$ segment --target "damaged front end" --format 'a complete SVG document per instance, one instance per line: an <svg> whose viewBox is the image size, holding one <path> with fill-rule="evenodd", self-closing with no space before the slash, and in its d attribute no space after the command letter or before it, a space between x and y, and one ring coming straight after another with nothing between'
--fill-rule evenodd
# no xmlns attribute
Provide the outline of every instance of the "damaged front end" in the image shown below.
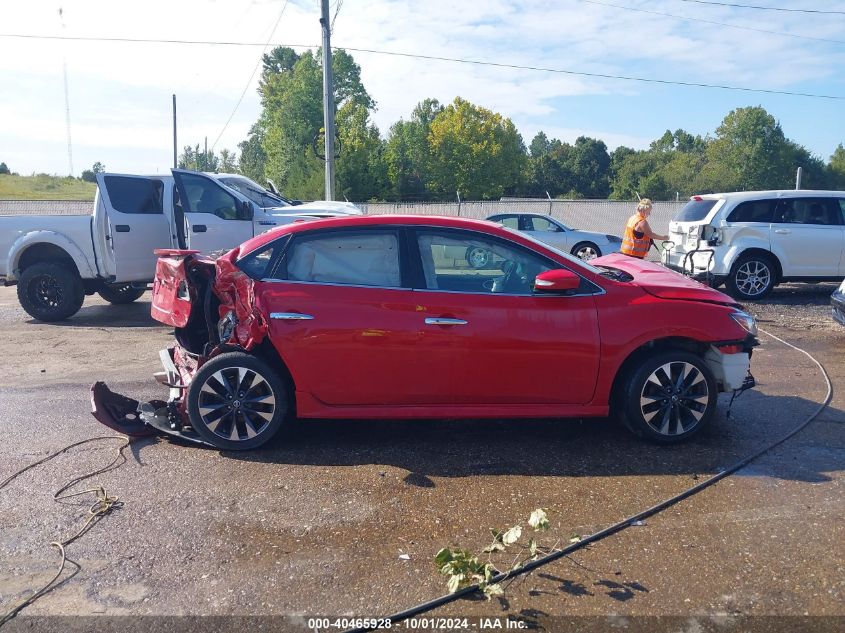
<svg viewBox="0 0 845 633"><path fill-rule="evenodd" d="M151 314L155 320L174 327L175 343L159 352L164 371L154 374L155 379L169 390L168 399L143 402L112 392L104 382L97 382L91 388L92 415L103 424L130 437L139 437L164 434L211 446L192 429L187 408L187 391L195 374L206 362L223 353L233 351L249 351L264 340L267 330L266 320L256 306L252 279L235 265L239 249L235 249L216 259L198 256L198 251L163 249L155 251L159 257L153 286Z"/></svg>

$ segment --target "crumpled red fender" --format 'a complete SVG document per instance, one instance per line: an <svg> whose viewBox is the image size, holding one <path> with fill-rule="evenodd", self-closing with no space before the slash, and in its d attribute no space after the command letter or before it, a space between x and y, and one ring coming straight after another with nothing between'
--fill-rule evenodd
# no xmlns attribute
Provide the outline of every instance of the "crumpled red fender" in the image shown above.
<svg viewBox="0 0 845 633"><path fill-rule="evenodd" d="M256 305L253 279L240 270L234 262L239 250L235 249L216 260L216 277L214 281L213 290L221 302L219 309L219 318L223 318L229 311L234 311L237 321L230 338L223 343L234 344L249 350L261 343L267 334L268 326L266 320Z"/></svg>

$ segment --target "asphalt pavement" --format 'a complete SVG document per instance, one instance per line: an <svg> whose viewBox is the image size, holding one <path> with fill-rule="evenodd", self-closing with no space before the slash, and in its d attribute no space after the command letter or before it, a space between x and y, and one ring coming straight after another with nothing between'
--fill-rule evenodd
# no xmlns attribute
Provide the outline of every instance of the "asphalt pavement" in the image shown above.
<svg viewBox="0 0 845 633"><path fill-rule="evenodd" d="M716 422L688 444L658 447L633 438L610 420L394 421L304 421L265 448L249 453L221 452L155 438L131 442L124 465L80 485L100 484L123 503L67 549L79 570L7 625L10 631L29 630L41 616L134 616L220 616L286 616L283 628L307 630L309 617L381 617L446 593L446 579L438 574L432 559L441 547L462 547L478 552L491 540L489 529L524 523L534 508L548 508L552 528L536 537L541 546L559 546L603 528L698 483L799 424L825 396L825 385L816 367L803 355L763 335L751 364L759 386L737 399L727 420L728 397L722 396ZM764 329L808 350L826 366L834 385L834 401L806 430L734 475L659 515L509 584L502 598L460 600L427 615L458 620L442 629L478 629L484 618L497 618L558 631L571 618L582 627L622 624L701 630L747 620L758 627L833 630L845 623L845 502L843 496L845 453L845 398L837 386L845 384L845 330L828 318L827 298L833 286L793 286L779 289L762 305L750 306ZM63 324L36 324L17 306L13 288L0 288L3 372L0 376L0 479L68 444L94 436L115 435L91 418L88 389L95 380L105 380L113 390L142 399L162 397L164 391L149 378L172 334L149 318L148 295L131 306L111 306L89 298L80 313ZM0 615L54 575L59 558L49 543L73 533L85 519L91 497L56 504L51 495L68 479L111 462L117 441L82 446L20 476L0 492ZM497 556L497 567L506 569L514 559Z"/></svg>

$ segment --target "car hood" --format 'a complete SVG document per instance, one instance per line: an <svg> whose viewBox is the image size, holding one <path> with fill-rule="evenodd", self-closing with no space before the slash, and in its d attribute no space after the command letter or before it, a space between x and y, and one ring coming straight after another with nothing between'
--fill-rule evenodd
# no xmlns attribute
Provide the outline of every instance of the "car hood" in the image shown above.
<svg viewBox="0 0 845 633"><path fill-rule="evenodd" d="M712 288L653 262L646 261L620 254L612 254L591 260L590 264L597 266L605 266L619 269L631 275L633 279L630 283L635 284L650 294L665 299L700 301L734 306L738 305L731 297Z"/></svg>

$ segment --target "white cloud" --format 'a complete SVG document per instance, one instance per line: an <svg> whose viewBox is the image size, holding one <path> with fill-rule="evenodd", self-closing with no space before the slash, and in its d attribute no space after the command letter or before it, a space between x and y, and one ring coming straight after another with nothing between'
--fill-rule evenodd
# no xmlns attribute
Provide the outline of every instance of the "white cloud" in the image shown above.
<svg viewBox="0 0 845 633"><path fill-rule="evenodd" d="M807 91L843 92L839 69L845 66L845 50L840 46L665 18L570 0L492 0L482 3L462 3L449 0L344 0L332 38L335 45L589 72ZM124 170L149 171L170 154L170 93L179 95L180 145L209 137L210 145L222 129L259 58L261 47L54 41L0 38L0 85L12 87L0 93L0 143L8 163L22 162L21 171L66 171L65 153L54 150L66 137L62 69L67 64L74 144L106 151L109 164L120 164ZM582 133L601 138L609 145L647 146L648 127L620 112L615 118L596 112L590 124L571 126L564 104L589 96L619 99L648 90L643 84L573 75L442 62L356 52L366 87L379 104L374 118L383 133L400 117L407 118L416 103L430 96L449 103L457 95L512 117L527 140L540 128L567 141ZM79 36L265 42L281 9L282 1L236 0L127 3L102 0L63 0L63 23L52 3L18 3L3 16L3 32ZM786 32L845 40L845 22L792 14L762 16L757 12L689 6L664 1L608 0L613 3ZM290 0L272 42L319 45L319 3L314 0ZM218 147L234 148L246 135L259 112L256 75ZM835 6L836 2L817 0L818 7ZM845 136L840 123L831 133ZM76 160L76 171L89 166ZM749 96L755 104L765 97Z"/></svg>

